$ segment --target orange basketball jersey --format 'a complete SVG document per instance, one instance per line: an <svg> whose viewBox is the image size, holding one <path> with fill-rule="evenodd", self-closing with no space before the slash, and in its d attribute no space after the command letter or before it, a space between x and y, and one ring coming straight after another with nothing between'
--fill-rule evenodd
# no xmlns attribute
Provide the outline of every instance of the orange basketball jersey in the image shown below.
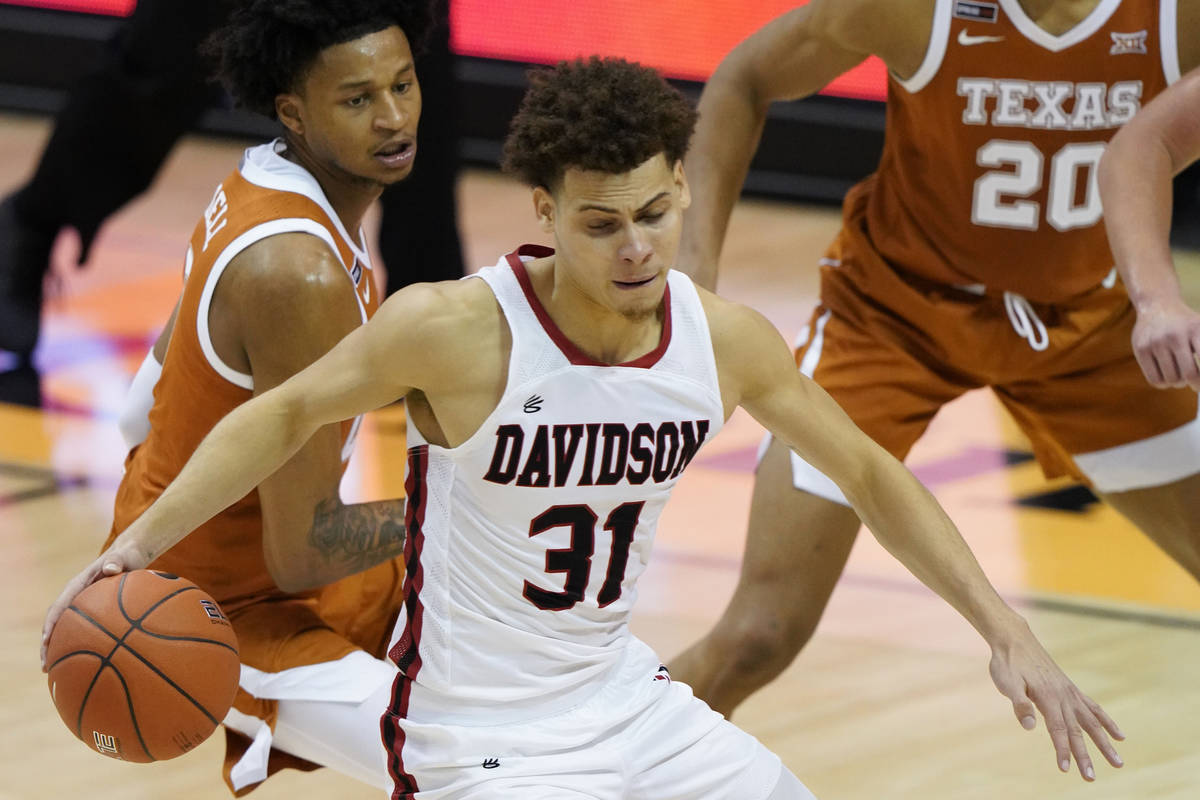
<svg viewBox="0 0 1200 800"><path fill-rule="evenodd" d="M239 167L217 187L211 202L196 227L186 256L184 291L150 412L150 431L145 441L131 451L117 496L110 542L158 497L216 422L253 395L253 378L226 365L215 350L208 330L209 309L218 280L232 259L248 247L274 234L302 232L324 239L346 270L346 291L356 293L364 323L379 304L368 254L347 233L315 179L304 169L279 155L282 144L278 142L248 149ZM259 497L255 490L207 523L154 562L152 566L186 576L207 591L231 614L252 601L281 594L268 573L262 550L262 524ZM350 456L358 419L342 423L343 467Z"/></svg>
<svg viewBox="0 0 1200 800"><path fill-rule="evenodd" d="M886 143L877 172L851 190L845 207L865 209L865 229L872 246L895 268L941 283L1016 292L1034 301L1056 302L1097 286L1114 267L1103 226L1096 168L1107 141L1147 101L1180 76L1173 0L1101 0L1089 15L1064 35L1054 36L1039 28L1015 0L937 0L930 42L922 65L908 80L889 79ZM864 224L847 216L848 226Z"/></svg>

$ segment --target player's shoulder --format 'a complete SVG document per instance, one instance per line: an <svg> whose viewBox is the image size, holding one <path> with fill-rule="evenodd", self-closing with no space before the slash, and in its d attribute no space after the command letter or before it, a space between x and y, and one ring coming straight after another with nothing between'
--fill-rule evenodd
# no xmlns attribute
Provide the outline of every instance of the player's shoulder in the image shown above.
<svg viewBox="0 0 1200 800"><path fill-rule="evenodd" d="M443 347L448 343L483 342L496 331L502 320L499 304L486 282L477 278L408 285L386 300L376 314L389 324L402 325L411 332L414 341L423 341Z"/></svg>
<svg viewBox="0 0 1200 800"><path fill-rule="evenodd" d="M309 234L296 232L273 235L252 244L237 254L230 262L227 274L237 286L240 294L264 299L270 297L283 299L292 298L297 302L318 301L334 293L343 294L351 287L346 270L339 257L322 238Z"/></svg>
<svg viewBox="0 0 1200 800"><path fill-rule="evenodd" d="M813 17L819 21L844 25L856 22L860 25L881 28L894 27L899 20L897 16L912 14L927 16L932 14L937 4L937 0L812 0L811 4Z"/></svg>
<svg viewBox="0 0 1200 800"><path fill-rule="evenodd" d="M494 295L484 280L462 279L435 282L410 284L388 299L387 304L403 308L406 313L419 315L427 323L457 325L468 324L475 320L486 318L499 307Z"/></svg>
<svg viewBox="0 0 1200 800"><path fill-rule="evenodd" d="M428 393L457 392L493 378L500 361L495 357L508 346L507 329L498 303L485 282L478 279L411 284L396 292L384 302L366 327L369 332L375 332L389 342L391 351L404 350L406 364L413 373L409 383Z"/></svg>
<svg viewBox="0 0 1200 800"><path fill-rule="evenodd" d="M701 305L707 319L717 361L730 360L735 362L744 355L752 353L754 349L778 334L771 322L759 312L746 305L726 299L696 284Z"/></svg>
<svg viewBox="0 0 1200 800"><path fill-rule="evenodd" d="M790 351L777 328L761 313L743 304L725 299L699 287L701 303L706 313L722 395L728 412L735 405L740 405L747 396L753 396L780 379L781 375L791 371Z"/></svg>
<svg viewBox="0 0 1200 800"><path fill-rule="evenodd" d="M852 50L882 57L891 65L895 53L913 48L922 49L927 41L937 3L936 0L815 0L811 4L811 26L824 36Z"/></svg>

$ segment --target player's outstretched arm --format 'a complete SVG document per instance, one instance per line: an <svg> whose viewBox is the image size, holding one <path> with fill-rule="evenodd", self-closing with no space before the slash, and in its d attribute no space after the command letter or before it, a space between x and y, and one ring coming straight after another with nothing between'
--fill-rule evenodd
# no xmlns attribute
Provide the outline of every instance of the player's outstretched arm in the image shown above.
<svg viewBox="0 0 1200 800"><path fill-rule="evenodd" d="M110 548L72 580L49 609L43 629L43 651L55 622L77 593L101 576L144 567L211 517L251 491L304 445L319 428L379 407L405 395L411 386L437 380L446 367L441 363L442 299L438 285L414 285L392 296L369 323L356 329L323 357L277 387L239 406L213 428L181 471L154 504L115 540Z"/></svg>
<svg viewBox="0 0 1200 800"><path fill-rule="evenodd" d="M1200 158L1200 69L1194 70L1143 108L1112 140L1100 164L1099 181L1107 232L1116 263L1138 314L1132 342L1135 355L1149 383L1159 388L1188 385L1200 392L1200 314L1184 302L1169 246L1172 200L1172 177Z"/></svg>
<svg viewBox="0 0 1200 800"><path fill-rule="evenodd" d="M774 101L799 99L818 92L835 78L874 54L880 55L894 71L905 76L919 64L928 35L933 3L928 0L816 0L776 18L742 42L724 58L703 89L699 105L699 120L685 168L694 201L685 216L684 232L677 267L711 290L716 286L718 261L729 219L761 136L769 105Z"/></svg>
<svg viewBox="0 0 1200 800"><path fill-rule="evenodd" d="M1093 780L1094 771L1083 733L1092 739L1114 767L1122 764L1108 736L1124 738L1115 723L1065 676L1028 628L1026 622L1001 599L984 574L965 541L934 498L904 466L859 430L827 393L797 370L788 348L774 327L758 313L707 295L705 301L715 346L723 398L727 411L740 404L778 438L837 483L854 508L882 545L915 575L948 602L978 630L992 649L991 673L998 690L1011 700L1017 720L1028 729L1035 727L1035 708L1044 715L1060 768L1067 772L1073 757L1084 779Z"/></svg>

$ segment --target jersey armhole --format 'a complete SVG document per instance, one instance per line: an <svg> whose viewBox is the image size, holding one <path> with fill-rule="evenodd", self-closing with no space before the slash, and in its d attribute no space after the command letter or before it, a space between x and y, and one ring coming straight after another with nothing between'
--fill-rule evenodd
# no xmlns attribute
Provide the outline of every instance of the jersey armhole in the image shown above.
<svg viewBox="0 0 1200 800"><path fill-rule="evenodd" d="M326 242L341 263L341 256L330 232L317 221L306 218L287 218L269 221L249 229L237 237L220 252L207 276L199 302L195 322L197 338L205 359L211 368L224 379L241 388L252 391L254 387L252 376L234 369L221 359L212 342L208 319L215 290L220 278L232 259L253 244L273 235L298 232L312 234ZM362 307L362 300L355 293L365 320L365 311Z"/></svg>
<svg viewBox="0 0 1200 800"><path fill-rule="evenodd" d="M1162 64L1164 75L1168 85L1172 85L1181 78L1177 32L1177 0L1160 0L1159 34Z"/></svg>
<svg viewBox="0 0 1200 800"><path fill-rule="evenodd" d="M914 94L922 90L938 72L944 58L948 42L951 19L951 5L954 0L936 0L930 37L924 59L918 69L910 78L903 80L892 74L893 79L910 94Z"/></svg>
<svg viewBox="0 0 1200 800"><path fill-rule="evenodd" d="M520 362L518 353L520 336L513 318L512 310L507 301L513 290L520 292L516 279L507 265L502 260L503 272L496 272L500 267L486 268L463 276L462 281L479 279L488 287L497 305L503 324L508 328L510 335L510 348L503 388L494 408L488 413L475 430L461 442L452 448L430 443L411 418L409 423L410 451L413 441L442 453L453 453L462 452L474 446L483 438L491 420L517 384L514 377ZM512 285L504 285L510 279Z"/></svg>

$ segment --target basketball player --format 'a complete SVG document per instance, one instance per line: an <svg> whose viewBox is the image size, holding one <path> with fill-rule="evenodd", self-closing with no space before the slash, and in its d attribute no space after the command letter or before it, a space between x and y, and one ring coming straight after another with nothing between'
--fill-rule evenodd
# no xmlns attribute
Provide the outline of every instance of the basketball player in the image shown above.
<svg viewBox="0 0 1200 800"><path fill-rule="evenodd" d="M851 190L845 199L843 229L821 262L821 300L796 351L797 365L826 389L868 436L902 459L941 406L969 389L989 385L1025 431L1047 476L1070 475L1086 483L1200 580L1200 427L1195 390L1154 388L1146 382L1129 345L1135 321L1143 319L1116 276L1102 224L1095 169L1107 140L1139 107L1200 60L1200 1L1187 0L815 0L767 24L728 55L703 91L696 145L687 165L696 201L689 213L680 262L711 288L726 226L771 101L808 95L874 53L890 68L886 145L877 171ZM726 713L788 665L814 629L856 537L861 517L818 466L772 441L759 466L739 589L715 630L671 666L717 710Z"/></svg>
<svg viewBox="0 0 1200 800"><path fill-rule="evenodd" d="M216 426L169 489L66 589L47 617L47 631L71 597L97 575L142 566L274 470L319 428L405 396L410 414L405 613L389 651L402 673L379 709L394 798L777 800L812 797L776 757L675 683L652 651L628 632L628 620L663 505L682 470L739 404L836 479L889 548L966 617L993 647L992 674L1024 725L1033 726L1037 706L1046 717L1059 755L1093 771L1082 736L1068 741L1065 719L1083 726L1112 763L1120 763L1105 730L1119 737L1115 723L1064 676L1019 617L995 593L949 519L909 472L859 431L819 387L796 371L784 342L761 315L712 295L672 269L689 194L681 163L695 121L693 109L653 71L624 61L593 58L537 73L505 143L506 167L531 186L534 212L556 249L525 245L469 280L409 287L384 302L376 317L291 381L235 409Z"/></svg>
<svg viewBox="0 0 1200 800"><path fill-rule="evenodd" d="M1100 193L1106 209L1106 228L1118 269L1137 310L1138 320L1133 336L1134 353L1148 382L1161 388L1185 385L1200 391L1200 315L1182 300L1168 241L1171 217L1171 177L1200 159L1200 69L1195 69L1158 97L1115 136L1100 165Z"/></svg>
<svg viewBox="0 0 1200 800"><path fill-rule="evenodd" d="M99 229L116 211L148 188L176 142L195 124L205 110L225 99L207 84L208 68L197 47L227 18L235 0L137 0L129 17L117 28L99 63L70 90L30 180L0 200L0 348L28 359L39 338L44 280L51 270L51 250L61 228L73 228L80 238L78 265L84 267ZM423 154L409 178L381 194L378 248L386 267L388 293L408 283L460 277L463 271L456 217L455 181L457 166L456 85L449 45L448 0L432 0L434 19L420 57L420 80L427 92L440 98L422 115Z"/></svg>
<svg viewBox="0 0 1200 800"><path fill-rule="evenodd" d="M421 103L410 43L420 41L428 23L423 2L291 0L284 9L277 2L247 2L217 35L222 77L242 104L283 122L284 138L247 150L238 168L218 186L192 237L185 264L185 286L175 313L135 383L131 407L150 411L126 413L121 427L133 446L116 499L111 540L153 502L215 423L241 403L274 387L316 359L373 313L380 301L359 221L385 187L404 179L412 168ZM186 576L218 599L237 633L243 665L237 699L227 718L226 778L234 792L253 786L278 767L322 764L383 787L384 755L377 732L355 727L357 707L395 680L395 666L382 659L402 593L402 501L343 506L337 488L354 444L357 420L318 429L290 460L179 545L156 554L150 566Z"/></svg>

